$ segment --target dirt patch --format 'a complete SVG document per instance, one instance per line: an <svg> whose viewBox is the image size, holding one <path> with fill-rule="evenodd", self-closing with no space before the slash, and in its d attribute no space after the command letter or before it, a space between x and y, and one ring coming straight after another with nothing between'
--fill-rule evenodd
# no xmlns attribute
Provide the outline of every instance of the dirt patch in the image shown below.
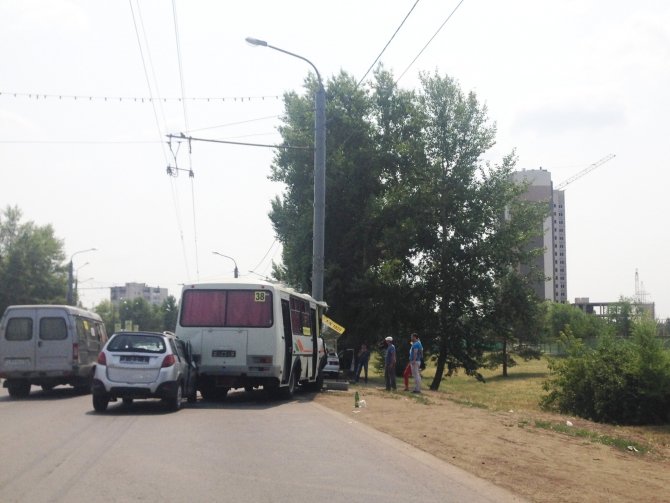
<svg viewBox="0 0 670 503"><path fill-rule="evenodd" d="M670 444L650 445L649 440L636 429L602 425L579 419L544 413L517 411L494 412L486 409L461 404L449 399L448 393L424 391L420 396L404 392L390 393L371 385L351 387L346 391L327 391L317 395L316 401L351 418L388 434L535 502L670 502ZM649 452L621 449L594 441L590 438L571 434L573 427L575 432L590 432L612 438L623 438L651 448ZM360 399L365 401L364 407L354 408L354 391L359 391ZM567 432L553 431L548 425L566 428Z"/></svg>

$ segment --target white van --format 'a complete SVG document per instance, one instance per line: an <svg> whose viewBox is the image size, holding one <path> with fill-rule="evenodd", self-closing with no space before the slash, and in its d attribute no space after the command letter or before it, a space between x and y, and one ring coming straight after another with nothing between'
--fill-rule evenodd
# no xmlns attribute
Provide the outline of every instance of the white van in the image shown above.
<svg viewBox="0 0 670 503"><path fill-rule="evenodd" d="M0 321L0 377L5 379L3 386L7 388L11 397L24 397L29 395L31 385L39 385L45 390L49 390L58 385L68 384L83 392L90 390L93 372L98 354L108 338L101 317L95 313L71 306L61 305L21 305L8 307Z"/></svg>

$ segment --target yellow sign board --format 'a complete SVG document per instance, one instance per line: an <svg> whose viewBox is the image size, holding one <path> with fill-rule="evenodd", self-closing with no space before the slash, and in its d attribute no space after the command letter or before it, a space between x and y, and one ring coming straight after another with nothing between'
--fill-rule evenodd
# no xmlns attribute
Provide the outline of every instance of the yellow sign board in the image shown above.
<svg viewBox="0 0 670 503"><path fill-rule="evenodd" d="M324 325L325 325L339 334L343 334L345 330L345 328L335 322L331 319L324 315L322 315L322 321Z"/></svg>

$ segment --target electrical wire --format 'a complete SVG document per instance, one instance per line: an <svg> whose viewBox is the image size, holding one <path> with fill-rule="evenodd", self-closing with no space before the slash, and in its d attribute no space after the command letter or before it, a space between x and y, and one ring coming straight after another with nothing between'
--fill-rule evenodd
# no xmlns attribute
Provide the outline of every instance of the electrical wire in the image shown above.
<svg viewBox="0 0 670 503"><path fill-rule="evenodd" d="M272 119L280 118L282 115L271 115L273 116L268 116L240 121L218 125L199 128L189 130L189 132L195 132L213 129L221 128L253 122Z"/></svg>
<svg viewBox="0 0 670 503"><path fill-rule="evenodd" d="M132 3L132 0L128 0L131 12L139 50L141 57L147 86L151 100L152 107L158 133L161 140L161 146L164 156L166 165L169 165L169 159L165 148L165 144L162 140L162 133L153 97L151 84L147 70L146 62L143 51L138 28ZM171 179L173 204L175 209L178 228L182 247L182 251L186 269L187 277L190 277L184 239L184 235L179 212L179 203L173 180Z"/></svg>
<svg viewBox="0 0 670 503"><path fill-rule="evenodd" d="M255 272L256 269L261 265L268 255L276 243L278 242L276 238L275 238L270 246L262 258L257 265L250 270L250 272Z"/></svg>
<svg viewBox="0 0 670 503"><path fill-rule="evenodd" d="M176 5L176 1L172 0L173 16L177 56L182 100L182 107L186 131L189 131L189 126L188 117L185 100L185 89L180 41L178 26Z"/></svg>
<svg viewBox="0 0 670 503"><path fill-rule="evenodd" d="M0 144L89 144L93 145L102 144L164 144L164 140L0 140Z"/></svg>
<svg viewBox="0 0 670 503"><path fill-rule="evenodd" d="M267 99L279 100L282 96L274 95L248 96L201 97L169 97L155 98L152 96L143 96L139 97L127 96L80 95L70 94L57 94L26 92L0 91L0 97L26 98L38 100L55 99L61 100L66 99L83 102L90 101L101 101L113 103L118 102L136 102L140 103L161 102L209 102L238 102L242 103L257 100L265 101Z"/></svg>
<svg viewBox="0 0 670 503"><path fill-rule="evenodd" d="M256 143L242 142L202 138L200 138L182 135L175 135L169 134L167 138L192 141L197 141L214 143L233 144L231 145L249 146L282 149L309 150L313 150L312 147L283 145L263 144Z"/></svg>
<svg viewBox="0 0 670 503"><path fill-rule="evenodd" d="M179 35L177 9L176 6L176 0L172 0L173 19L174 25L176 47L178 63L182 102L182 106L185 130L189 131L189 124L185 98L186 96L180 39ZM193 218L193 226L196 268L196 279L199 280L199 258L197 236L197 224L196 211L195 192L194 175L192 167L192 154L191 141L189 138L189 175L191 183L192 214Z"/></svg>
<svg viewBox="0 0 670 503"><path fill-rule="evenodd" d="M138 27L132 3L132 0L129 0L129 5L131 12L134 27L139 50L141 58L146 82L150 96L152 96L152 90L147 68L144 52L142 48ZM152 99L151 103L154 117L159 137L162 139L162 135L161 128L155 104ZM162 151L167 165L168 162L168 157L163 144L162 145Z"/></svg>
<svg viewBox="0 0 670 503"><path fill-rule="evenodd" d="M407 67L400 75L396 80L394 84L397 84L398 82L413 65L425 50L432 42L433 40L439 33L456 11L465 0L461 0L451 12L442 24L435 33L429 40L417 55Z"/></svg>
<svg viewBox="0 0 670 503"><path fill-rule="evenodd" d="M156 90L156 94L159 99L158 103L161 114L163 121L163 130L167 130L167 122L164 108L162 105L163 101L160 100L161 95L158 81L155 70L155 66L153 63L153 59L151 55L151 51L147 37L146 30L143 21L140 5L138 0L136 0L136 5L141 28L144 41L146 49L154 84Z"/></svg>
<svg viewBox="0 0 670 503"><path fill-rule="evenodd" d="M404 24L409 17L416 6L420 0L416 0L416 1L407 14L401 23L395 31L392 36L386 44L375 60L373 62L360 80L355 87L359 87L369 73L388 47Z"/></svg>

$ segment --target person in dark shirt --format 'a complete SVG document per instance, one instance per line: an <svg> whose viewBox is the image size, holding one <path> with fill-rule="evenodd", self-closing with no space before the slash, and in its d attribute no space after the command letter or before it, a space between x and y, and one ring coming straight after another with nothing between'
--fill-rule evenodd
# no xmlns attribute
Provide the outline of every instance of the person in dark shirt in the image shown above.
<svg viewBox="0 0 670 503"><path fill-rule="evenodd" d="M358 383L359 382L361 370L364 370L364 381L367 385L368 381L368 367L370 355L370 352L366 344L362 344L359 352L357 356L357 361L355 373L354 382Z"/></svg>
<svg viewBox="0 0 670 503"><path fill-rule="evenodd" d="M396 390L396 378L395 374L396 358L396 350L393 344L393 340L390 336L385 338L386 347L385 364L385 382L387 391Z"/></svg>

